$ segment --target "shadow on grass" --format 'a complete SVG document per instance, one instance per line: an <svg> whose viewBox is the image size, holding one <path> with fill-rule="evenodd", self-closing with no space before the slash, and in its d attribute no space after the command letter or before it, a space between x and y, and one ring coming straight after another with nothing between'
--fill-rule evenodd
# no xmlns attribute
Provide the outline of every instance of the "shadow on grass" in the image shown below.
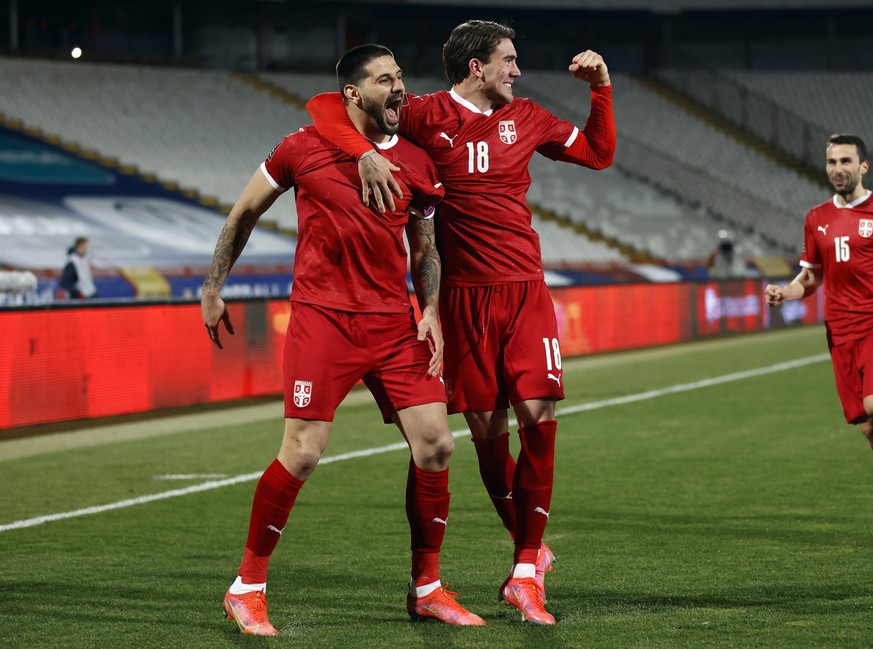
<svg viewBox="0 0 873 649"><path fill-rule="evenodd" d="M873 597L873 584L838 583L834 584L788 584L764 586L735 587L695 594L679 593L659 594L614 590L587 591L583 585L571 587L565 585L553 588L551 592L562 603L576 602L577 606L576 616L593 617L607 617L630 612L662 612L667 609L744 609L758 607L795 614L830 614L835 604L841 614L869 614Z"/></svg>
<svg viewBox="0 0 873 649"><path fill-rule="evenodd" d="M748 541L754 539L776 543L798 543L823 547L837 539L842 545L855 538L866 543L866 533L858 529L857 520L850 517L796 512L757 512L746 515L705 515L681 513L652 513L635 510L622 513L607 510L585 509L566 514L572 525L577 525L591 534L617 532L680 535L699 535L711 542L719 539Z"/></svg>

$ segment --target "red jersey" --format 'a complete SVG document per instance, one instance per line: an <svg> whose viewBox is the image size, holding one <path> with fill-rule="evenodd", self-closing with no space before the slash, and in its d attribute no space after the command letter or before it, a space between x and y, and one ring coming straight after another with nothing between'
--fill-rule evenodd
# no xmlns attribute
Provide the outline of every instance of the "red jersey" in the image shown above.
<svg viewBox="0 0 873 649"><path fill-rule="evenodd" d="M525 200L531 181L527 165L535 153L597 169L610 165L615 147L615 126L612 111L611 86L591 87L591 111L584 131L556 117L534 102L524 98L515 98L511 103L483 112L451 90L421 96L409 95L409 102L401 112L401 133L426 150L433 160L446 191L436 222L442 265L442 283L451 286L481 286L543 278L539 239L531 224L531 213ZM360 153L367 150L366 142L344 117L340 94L317 96L307 105L319 130L350 153Z"/></svg>
<svg viewBox="0 0 873 649"><path fill-rule="evenodd" d="M260 168L274 188L280 190L295 189L298 220L298 233L291 300L346 311L362 313L404 313L412 310L406 282L407 252L402 235L409 219L408 209L411 204L430 217L444 194L433 164L424 151L404 139L394 136L386 143L377 145L383 154L402 170L394 174L403 189L403 199L395 200L395 211L382 213L362 204L356 161L321 137L314 127L308 126L282 139Z"/></svg>
<svg viewBox="0 0 873 649"><path fill-rule="evenodd" d="M443 262L443 282L450 286L477 286L542 278L543 272L539 238L531 224L532 215L525 200L531 181L527 165L536 151L556 160L577 138L586 137L572 123L559 119L530 99L516 98L508 104L483 112L451 90L421 96L411 95L401 114L401 132L429 152L447 191L436 222L440 252ZM606 108L592 98L592 113L608 109L611 117L611 91L606 91Z"/></svg>
<svg viewBox="0 0 873 649"><path fill-rule="evenodd" d="M866 196L845 206L839 206L834 198L811 209L806 217L804 233L804 247L800 263L804 267L821 269L826 297L825 318L834 343L838 344L866 336L873 330L873 200L869 191Z"/></svg>

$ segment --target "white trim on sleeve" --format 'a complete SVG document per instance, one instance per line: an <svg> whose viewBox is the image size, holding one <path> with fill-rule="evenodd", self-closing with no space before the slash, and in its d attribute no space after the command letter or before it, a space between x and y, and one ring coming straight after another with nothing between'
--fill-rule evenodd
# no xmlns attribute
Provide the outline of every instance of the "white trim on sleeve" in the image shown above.
<svg viewBox="0 0 873 649"><path fill-rule="evenodd" d="M568 148L574 143L578 136L579 132L579 128L574 126L574 128L567 140L564 144L564 148Z"/></svg>
<svg viewBox="0 0 873 649"><path fill-rule="evenodd" d="M800 260L799 265L804 268L814 269L819 268L822 266L819 264L812 264L806 261L802 260Z"/></svg>
<svg viewBox="0 0 873 649"><path fill-rule="evenodd" d="M279 185L273 178L267 170L264 162L261 162L260 169L270 184L274 189L278 191L283 192L287 191L287 189Z"/></svg>

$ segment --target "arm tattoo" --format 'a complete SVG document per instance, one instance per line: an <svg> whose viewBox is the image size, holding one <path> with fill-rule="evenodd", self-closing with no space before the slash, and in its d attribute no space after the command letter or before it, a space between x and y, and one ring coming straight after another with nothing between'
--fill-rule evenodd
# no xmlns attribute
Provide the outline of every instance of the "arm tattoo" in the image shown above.
<svg viewBox="0 0 873 649"><path fill-rule="evenodd" d="M419 295L420 299L425 305L429 304L434 296L438 295L440 271L440 259L435 247L423 255L416 267L416 273L418 276L418 281L414 281L416 291Z"/></svg>
<svg viewBox="0 0 873 649"><path fill-rule="evenodd" d="M242 220L237 224L233 224L229 219L225 224L219 236L215 249L210 269L203 284L203 289L220 289L246 244L256 223Z"/></svg>
<svg viewBox="0 0 873 649"><path fill-rule="evenodd" d="M436 247L433 219L421 219L413 215L407 229L407 235L411 242L412 254L411 275L419 303L422 308L430 304L435 305L438 297L441 269L440 257Z"/></svg>

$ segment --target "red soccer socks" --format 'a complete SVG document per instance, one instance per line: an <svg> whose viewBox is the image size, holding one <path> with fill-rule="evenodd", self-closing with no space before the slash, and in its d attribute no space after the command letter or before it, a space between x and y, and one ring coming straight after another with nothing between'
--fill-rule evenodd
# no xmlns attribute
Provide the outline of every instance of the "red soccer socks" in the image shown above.
<svg viewBox="0 0 873 649"><path fill-rule="evenodd" d="M449 509L450 495L448 488L448 468L438 472L425 471L416 466L410 457L406 496L406 510L411 532L412 566L412 577L415 586L422 586L439 581L439 553L445 532Z"/></svg>
<svg viewBox="0 0 873 649"><path fill-rule="evenodd" d="M513 500L515 504L516 525L514 563L536 564L538 553L550 511L554 470L554 451L557 423L553 420L548 420L520 429L521 450L518 460L513 483Z"/></svg>
<svg viewBox="0 0 873 649"><path fill-rule="evenodd" d="M294 477L277 459L264 471L255 490L245 551L239 574L244 583L255 584L266 582L267 570L269 559L281 536L299 491L305 482Z"/></svg>
<svg viewBox="0 0 873 649"><path fill-rule="evenodd" d="M481 479L504 526L514 539L516 524L516 517L515 506L512 499L513 479L516 469L516 463L509 450L509 443L510 435L507 433L498 437L481 439L473 438L478 460Z"/></svg>

